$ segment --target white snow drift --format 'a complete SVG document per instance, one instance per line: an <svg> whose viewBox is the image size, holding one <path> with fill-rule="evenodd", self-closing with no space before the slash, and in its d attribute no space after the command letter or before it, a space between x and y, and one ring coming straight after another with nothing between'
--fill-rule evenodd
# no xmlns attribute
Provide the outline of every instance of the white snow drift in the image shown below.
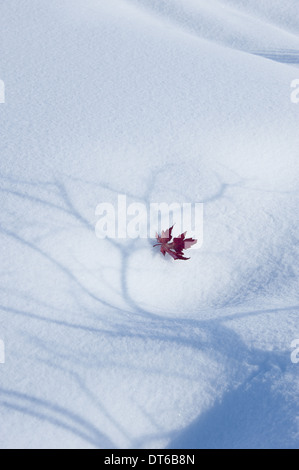
<svg viewBox="0 0 299 470"><path fill-rule="evenodd" d="M298 448L298 365L291 363L291 342L298 337L298 189L299 107L290 100L292 81L299 78L298 1L263 1L127 0L74 0L70 1L10 0L0 6L1 44L0 78L5 84L5 103L0 105L1 147L0 176L1 208L1 309L0 338L5 342L5 364L0 364L0 444L2 448L155 447L262 447ZM95 208L100 202L116 203L118 194L126 194L129 202L204 202L204 244L187 263L164 258L149 240L99 240L95 234Z"/></svg>

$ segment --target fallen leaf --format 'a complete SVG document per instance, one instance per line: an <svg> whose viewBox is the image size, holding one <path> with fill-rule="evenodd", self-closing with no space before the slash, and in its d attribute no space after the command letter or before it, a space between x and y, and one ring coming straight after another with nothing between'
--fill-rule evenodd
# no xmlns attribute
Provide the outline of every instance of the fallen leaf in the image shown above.
<svg viewBox="0 0 299 470"><path fill-rule="evenodd" d="M156 233L156 238L158 242L154 247L159 246L161 253L165 256L167 252L174 260L186 260L191 259L184 256L183 250L189 249L192 246L197 243L197 240L190 238L186 238L187 231L183 233L178 237L172 238L172 233L174 225L167 230L162 232L161 237Z"/></svg>

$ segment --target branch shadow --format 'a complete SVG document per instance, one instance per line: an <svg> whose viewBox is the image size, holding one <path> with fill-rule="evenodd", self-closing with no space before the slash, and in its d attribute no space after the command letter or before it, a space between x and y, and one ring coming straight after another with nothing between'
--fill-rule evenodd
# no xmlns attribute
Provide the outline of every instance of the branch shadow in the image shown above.
<svg viewBox="0 0 299 470"><path fill-rule="evenodd" d="M268 378L265 371L250 378L236 389L225 394L222 400L200 416L183 430L176 433L169 445L170 449L273 449L299 449L298 430L294 422L287 413L288 404L285 397L272 387L272 377ZM288 360L284 356L284 363Z"/></svg>
<svg viewBox="0 0 299 470"><path fill-rule="evenodd" d="M170 447L220 447L294 445L289 417L283 418L281 410L284 405L284 398L273 392L267 374L276 368L283 370L287 369L288 360L286 351L271 353L248 347L237 334L225 325L228 320L298 310L298 306L239 312L236 306L234 313L220 314L211 320L174 318L155 314L140 306L131 294L128 284L129 265L131 253L138 249L134 240L124 244L111 239L107 242L118 252L120 259L120 268L119 272L121 296L126 307L122 308L96 294L82 283L67 264L55 258L53 254L40 246L39 239L33 239L6 223L4 218L0 225L0 233L31 252L35 253L69 281L72 291L76 291L78 308L82 314L82 322L61 319L63 312L55 307L49 298L45 303L27 294L26 302L22 292L14 293L11 300L27 306L7 305L7 301L1 301L0 309L10 316L44 324L49 328L59 328L68 336L73 330L111 339L126 338L133 343L137 339L187 347L195 351L202 351L217 359L223 357L228 361L237 359L240 365L245 364L258 368L256 374L248 378L236 389L225 393L221 402L196 419L194 423L183 430L167 434L145 410L143 415L158 429L152 439L163 437L171 441ZM116 444L96 426L76 413L56 404L19 391L2 388L0 392L0 402L1 406L52 424L77 436L94 447L114 448ZM80 211L72 200L65 183L55 178L49 182L16 181L7 177L0 178L0 191L9 196L42 208L46 211L57 211L64 214L87 233L94 232L93 224ZM138 439L132 438L129 431L118 423L86 384L77 369L77 364L84 356L80 349L65 352L58 336L54 349L49 340L42 340L33 334L28 340L40 351L46 353L47 359L42 359L49 368L60 370L62 374L69 374L87 399L91 401L133 446L145 446L148 436L142 436ZM148 176L143 195L129 194L149 207L157 178L166 168L160 167ZM236 185L223 182L219 179L219 188L204 202L209 203L228 197L227 192L228 187L242 186L242 179ZM116 365L111 361L104 364L98 357L87 357L84 367L108 368ZM137 369L143 373L167 376L167 371L148 365L141 365ZM275 433L268 433L267 429L273 429L276 419L285 436L284 440L279 440ZM99 182L95 187L108 190L113 194L118 194L117 188L112 188L104 182ZM176 377L193 381L197 379L185 374L176 373ZM101 326L90 322L90 312L101 321ZM58 359L67 360L67 367L60 364ZM197 329L204 333L207 339L198 336ZM237 366L235 374L237 378L240 371ZM32 188L40 194L30 192ZM266 422L262 427L261 418ZM73 313L68 311L68 319Z"/></svg>

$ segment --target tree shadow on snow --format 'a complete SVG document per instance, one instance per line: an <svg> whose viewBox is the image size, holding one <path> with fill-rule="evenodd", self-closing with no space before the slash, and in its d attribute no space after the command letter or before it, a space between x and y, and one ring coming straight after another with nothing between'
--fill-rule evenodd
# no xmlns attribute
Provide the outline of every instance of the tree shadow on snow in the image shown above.
<svg viewBox="0 0 299 470"><path fill-rule="evenodd" d="M45 326L56 342L55 346L47 339L32 336L28 340L43 357L38 357L46 366L69 376L82 392L86 400L92 403L133 446L145 445L147 436L142 436L138 439L131 438L129 430L124 428L88 387L78 365L84 357L83 367L92 371L116 366L112 360L104 361L89 350L86 358L79 347L71 350L61 342L61 334L67 338L71 333L86 334L101 338L130 340L132 345L138 339L186 347L204 352L216 361L222 357L228 363L234 362L232 377L240 386L224 393L223 399L195 420L190 426L176 433L165 433L157 424L154 438L172 438L170 447L187 448L296 447L294 421L285 410L287 406L285 399L273 386L273 380L288 367L290 360L286 352L267 352L248 347L236 333L224 324L230 320L264 314L276 314L298 309L297 306L278 309L251 311L225 316L222 311L219 317L208 320L192 320L159 316L140 307L131 294L128 285L128 273L130 257L135 240L123 245L114 240L108 242L118 251L120 262L120 293L126 308L116 306L113 298L108 300L85 285L72 269L69 259L57 259L50 249L40 245L40 238L34 239L10 222L10 216L17 218L18 214L11 213L1 219L0 232L14 242L38 256L38 274L42 261L46 272L49 266L67 279L73 300L77 300L77 307L82 315L74 321L72 312L60 310L51 303L51 297L43 301L35 290L31 296L22 292L11 292L9 300L1 301L0 309L12 318L23 317L28 322L37 322ZM52 424L76 435L95 447L114 447L112 440L94 424L74 411L37 397L33 388L33 394L25 393L20 386L18 391L4 388L0 390L0 406ZM52 211L62 213L70 221L86 231L94 231L93 225L75 206L65 184L57 179L48 182L20 181L2 177L0 190L7 196L44 209L44 220L51 220ZM139 364L138 372L154 375L158 380L163 374L193 381L188 372L166 371L152 364ZM148 205L157 177L163 169L159 169L150 175L143 196L132 196ZM219 188L204 202L211 203L226 196L229 185L219 181ZM245 373L243 380L242 368L248 365L258 368L249 378ZM98 187L115 195L119 191L104 183L99 183ZM144 416L149 422L153 417L144 409ZM137 371L136 365L127 364L121 368L133 368ZM206 341L198 335L197 330L206 334Z"/></svg>
<svg viewBox="0 0 299 470"><path fill-rule="evenodd" d="M273 388L271 377L267 379L267 374L260 374L252 379L247 381L235 390L229 392L223 397L222 401L196 419L193 423L183 430L178 432L169 445L169 448L197 449L297 449L299 445L298 431L294 422L294 416L289 416L288 404L284 396Z"/></svg>

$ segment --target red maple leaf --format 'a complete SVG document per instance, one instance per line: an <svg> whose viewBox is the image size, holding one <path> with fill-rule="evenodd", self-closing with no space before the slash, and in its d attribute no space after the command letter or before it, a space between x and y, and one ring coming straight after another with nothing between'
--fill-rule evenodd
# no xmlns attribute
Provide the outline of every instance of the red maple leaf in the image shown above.
<svg viewBox="0 0 299 470"><path fill-rule="evenodd" d="M153 247L160 246L161 253L165 256L167 252L175 260L186 260L191 259L184 256L183 250L185 250L197 243L197 240L190 238L186 238L187 232L182 233L179 237L173 238L172 237L173 226L167 230L162 232L160 237L157 233L156 236L158 243Z"/></svg>

